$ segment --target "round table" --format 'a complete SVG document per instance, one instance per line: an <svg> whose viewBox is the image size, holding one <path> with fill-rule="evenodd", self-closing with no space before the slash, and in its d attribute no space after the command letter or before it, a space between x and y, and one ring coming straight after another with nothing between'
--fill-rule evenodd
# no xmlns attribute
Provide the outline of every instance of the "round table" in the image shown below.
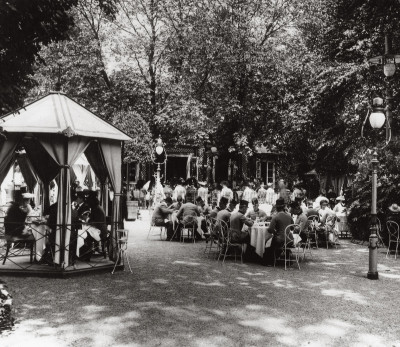
<svg viewBox="0 0 400 347"><path fill-rule="evenodd" d="M255 247L255 252L262 258L265 250L266 241L268 241L273 236L267 231L269 227L265 224L256 224L256 223L251 227L250 232L250 245L254 247Z"/></svg>

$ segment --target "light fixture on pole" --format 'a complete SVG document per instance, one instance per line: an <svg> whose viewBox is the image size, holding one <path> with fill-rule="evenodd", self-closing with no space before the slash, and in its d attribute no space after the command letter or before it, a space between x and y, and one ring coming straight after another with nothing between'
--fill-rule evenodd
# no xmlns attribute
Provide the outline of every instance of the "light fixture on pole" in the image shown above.
<svg viewBox="0 0 400 347"><path fill-rule="evenodd" d="M370 233L369 240L369 270L366 278L377 280L379 277L377 269L377 249L378 239L377 232L378 228L377 219L377 174L379 161L378 158L377 148L375 147L373 151L373 157L371 161L372 169L372 190L371 213ZM373 107L367 114L362 126L361 132L361 136L364 137L364 127L367 121L369 115L369 123L373 129L378 130L382 128L384 124L388 122L385 112L386 108L383 107L383 99L379 97L375 97L373 100ZM389 127L389 131L384 148L388 144L391 138L391 131Z"/></svg>
<svg viewBox="0 0 400 347"><path fill-rule="evenodd" d="M160 136L159 137L156 141L154 152L153 154L152 152L152 160L154 164L157 164L156 179L155 189L154 204L160 203L164 196L163 192L163 188L161 183L160 174L161 169L160 165L165 164L167 159L166 151L165 150L164 145Z"/></svg>
<svg viewBox="0 0 400 347"><path fill-rule="evenodd" d="M382 66L384 74L386 77L386 142L389 143L391 134L392 110L392 98L393 100L392 90L390 86L390 78L395 74L396 70L396 64L400 64L400 54L392 54L392 44L391 37L388 32L385 36L385 54L381 56L377 56L369 59L369 63Z"/></svg>

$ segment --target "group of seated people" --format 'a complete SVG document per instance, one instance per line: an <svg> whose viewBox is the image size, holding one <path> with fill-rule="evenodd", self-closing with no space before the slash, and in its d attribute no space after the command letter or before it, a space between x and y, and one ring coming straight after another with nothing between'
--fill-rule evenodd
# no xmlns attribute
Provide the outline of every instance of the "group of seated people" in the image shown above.
<svg viewBox="0 0 400 347"><path fill-rule="evenodd" d="M243 199L239 201L222 196L219 200L219 204L212 210L201 197L197 197L195 203L184 203L180 197L174 204L169 196L155 208L152 218L152 225L165 226L167 230L167 241L175 235L179 239L180 231L179 227L173 231L173 223L169 217L173 212L177 212L176 216L180 222L179 225L189 224L196 224L198 215L208 217L216 221L220 220L226 223L232 242L238 242L246 244L250 244L250 233L243 226L251 227L256 222L269 222L268 231L269 235L273 236L269 249L265 254L265 264L271 264L275 250L281 248L285 240L285 228L291 224L298 224L296 231L304 242L308 234L310 222L309 217L315 216L315 226L317 230L319 241L325 241L336 242L337 234L335 229L336 213L345 213L346 209L344 197L340 196L336 198L337 204L331 210L328 198L320 197L315 201L309 200L305 201L302 197L296 197L289 206L283 198L276 199L269 216L261 207L257 198L250 200L253 208L249 209L249 202ZM204 219L201 228L206 236L208 236ZM201 238L196 229L196 238Z"/></svg>
<svg viewBox="0 0 400 347"><path fill-rule="evenodd" d="M106 241L108 236L105 213L97 198L97 193L93 191L81 191L76 193L76 200L72 203L71 210L71 233L69 247L70 262L74 264L77 259L90 260L91 255L96 251L103 253L99 248L100 243ZM45 209L42 216L35 211L31 205L33 194L29 193L24 193L20 203L15 202L11 202L4 218L4 226L5 236L12 241L16 240L23 241L35 241L32 230L42 223L47 226L45 235L39 235L40 238L46 237L46 246L39 261L41 263L46 263L52 265L54 260L57 226L58 203L56 202ZM78 238L79 238L78 231L85 225L87 231L83 244L77 252Z"/></svg>

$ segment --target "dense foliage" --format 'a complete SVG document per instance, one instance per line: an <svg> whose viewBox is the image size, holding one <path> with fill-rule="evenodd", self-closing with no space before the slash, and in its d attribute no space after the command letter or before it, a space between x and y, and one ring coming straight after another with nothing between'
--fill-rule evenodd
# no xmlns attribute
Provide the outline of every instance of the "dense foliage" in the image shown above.
<svg viewBox="0 0 400 347"><path fill-rule="evenodd" d="M5 19L0 27L2 44L0 58L10 69L3 69L2 89L1 112L21 104L28 89L30 99L55 88L59 82L65 92L99 115L123 128L136 139L126 152L125 160L148 160L147 145L161 133L166 144L203 146L207 142L216 146L222 155L232 151L253 154L256 147L262 145L279 153L279 175L290 181L305 177L305 173L313 169L319 174L332 177L346 174L354 181L353 189L346 194L358 203L351 218L354 223L368 216L371 185L368 150L383 144L384 133L374 134L367 125L365 129L365 138L361 140L360 131L373 96L378 95L385 97L387 89L393 91L393 135L399 134L400 128L397 119L399 101L397 72L393 78L385 79L381 67L368 65L368 58L383 54L385 34L391 34L394 50L400 53L400 3L396 0L310 0L305 2L289 0L198 0L100 0L48 1L35 2L21 1L14 7L7 2L0 7L0 18L14 18L13 22ZM397 142L395 136L392 144L379 151L379 207L384 210L394 201L400 202L397 188L400 182ZM23 19L26 24L17 32L11 30ZM27 35L27 28L31 28L32 36Z"/></svg>

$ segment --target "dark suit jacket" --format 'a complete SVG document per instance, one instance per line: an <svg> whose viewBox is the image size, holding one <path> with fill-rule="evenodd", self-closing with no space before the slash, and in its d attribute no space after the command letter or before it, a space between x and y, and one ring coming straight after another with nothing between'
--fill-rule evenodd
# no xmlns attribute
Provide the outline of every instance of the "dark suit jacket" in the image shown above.
<svg viewBox="0 0 400 347"><path fill-rule="evenodd" d="M268 227L268 232L275 235L275 238L276 242L280 243L284 243L285 241L285 230L288 225L293 224L293 220L291 216L288 214L284 212L278 212L272 219L269 228Z"/></svg>

